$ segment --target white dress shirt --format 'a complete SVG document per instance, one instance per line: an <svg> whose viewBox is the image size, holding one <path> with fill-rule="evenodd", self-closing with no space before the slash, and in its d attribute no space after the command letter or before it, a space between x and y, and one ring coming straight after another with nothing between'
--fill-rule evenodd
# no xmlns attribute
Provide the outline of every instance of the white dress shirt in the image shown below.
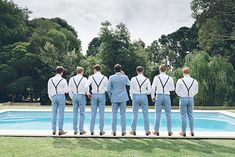
<svg viewBox="0 0 235 157"><path fill-rule="evenodd" d="M174 91L175 89L174 85L174 81L173 81L172 77L169 76L165 73L163 72L159 74L160 75L155 76L152 84L152 90L151 97L154 98L155 98L155 94L165 94L170 95L170 91ZM164 89L163 90L163 85L165 85Z"/></svg>
<svg viewBox="0 0 235 157"><path fill-rule="evenodd" d="M88 90L90 85L91 85L92 89L92 91L90 92L95 93L105 93L107 90L108 78L100 73L98 70L96 73L91 76L89 76L87 83ZM99 88L96 86L99 85Z"/></svg>
<svg viewBox="0 0 235 157"><path fill-rule="evenodd" d="M133 94L150 94L151 92L151 85L150 80L143 75L142 74L138 74L136 77L132 77L130 83L130 96L132 100L133 98ZM137 81L138 79L138 83Z"/></svg>
<svg viewBox="0 0 235 157"><path fill-rule="evenodd" d="M52 96L59 94L64 94L69 92L67 81L59 74L56 74L56 75L48 80L48 95L51 100L52 98ZM57 87L57 88L55 87L56 85Z"/></svg>
<svg viewBox="0 0 235 157"><path fill-rule="evenodd" d="M189 75L185 75L185 76L177 81L176 86L176 94L181 97L194 97L198 92L198 82ZM184 83L185 81L185 85ZM190 87L191 85L191 89ZM189 92L188 90L189 88Z"/></svg>
<svg viewBox="0 0 235 157"><path fill-rule="evenodd" d="M73 94L86 94L90 91L87 91L90 89L86 86L87 82L87 78L82 76L81 74L78 74L70 78L69 83L69 95L72 100Z"/></svg>

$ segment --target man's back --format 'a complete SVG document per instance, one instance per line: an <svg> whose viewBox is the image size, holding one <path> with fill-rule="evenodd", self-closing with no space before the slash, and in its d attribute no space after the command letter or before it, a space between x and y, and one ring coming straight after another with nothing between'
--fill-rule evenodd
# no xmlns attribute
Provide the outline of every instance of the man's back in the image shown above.
<svg viewBox="0 0 235 157"><path fill-rule="evenodd" d="M127 101L129 100L126 88L126 85L129 85L129 80L127 76L120 73L117 73L111 76L110 77L108 85L108 92L111 99L111 102L122 102Z"/></svg>

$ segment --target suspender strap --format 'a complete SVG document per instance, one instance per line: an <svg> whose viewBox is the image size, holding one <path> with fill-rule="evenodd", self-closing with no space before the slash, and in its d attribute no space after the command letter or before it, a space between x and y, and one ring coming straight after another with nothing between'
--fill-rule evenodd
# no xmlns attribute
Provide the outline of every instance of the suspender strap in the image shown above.
<svg viewBox="0 0 235 157"><path fill-rule="evenodd" d="M76 82L73 76L73 80L76 87L77 93L78 93L78 88L83 78L83 77L79 80L78 85Z"/></svg>
<svg viewBox="0 0 235 157"><path fill-rule="evenodd" d="M56 94L58 94L57 88L60 83L63 79L59 80L59 81L55 86L55 84L51 78L51 81L56 91Z"/></svg>
<svg viewBox="0 0 235 157"><path fill-rule="evenodd" d="M99 93L99 86L100 86L102 82L105 77L104 75L99 84L97 82L92 75L92 78L94 81L97 87L97 93Z"/></svg>
<svg viewBox="0 0 235 157"><path fill-rule="evenodd" d="M141 88L143 84L144 84L147 79L146 77L145 80L140 84L138 79L136 78L138 77L135 77L138 84L140 91L140 95L141 93Z"/></svg>
<svg viewBox="0 0 235 157"><path fill-rule="evenodd" d="M188 92L188 96L189 98L189 94L190 90L194 83L194 78L193 80L190 86L191 87L188 87L183 79L181 79L185 86Z"/></svg>
<svg viewBox="0 0 235 157"><path fill-rule="evenodd" d="M168 75L168 77L165 83L163 85L163 83L161 79L159 75L158 77L159 79L163 89L163 95L165 92L165 87L168 82L170 77Z"/></svg>

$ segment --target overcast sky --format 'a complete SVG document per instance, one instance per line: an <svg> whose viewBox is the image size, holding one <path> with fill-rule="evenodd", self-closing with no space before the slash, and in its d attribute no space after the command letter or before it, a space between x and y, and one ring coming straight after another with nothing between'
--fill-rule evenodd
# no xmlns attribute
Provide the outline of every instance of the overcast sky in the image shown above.
<svg viewBox="0 0 235 157"><path fill-rule="evenodd" d="M46 0L12 0L22 8L26 7L33 12L30 16L30 18L46 17L48 18L59 17L65 19L68 23L74 27L78 34L79 39L82 41L82 46L83 52L85 52L89 43L94 37L98 36L99 31L101 22L103 22L107 20L111 22L113 26L114 26L122 22L126 24L131 34L131 39L133 40L141 38L147 45L150 45L152 41L156 40L163 34L168 34L175 31L179 28L183 26L191 27L194 21L191 16L190 4L191 0Z"/></svg>

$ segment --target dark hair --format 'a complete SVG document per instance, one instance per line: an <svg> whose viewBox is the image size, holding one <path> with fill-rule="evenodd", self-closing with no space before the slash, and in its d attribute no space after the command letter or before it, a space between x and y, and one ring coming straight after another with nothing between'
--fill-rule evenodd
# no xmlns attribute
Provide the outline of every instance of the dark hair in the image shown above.
<svg viewBox="0 0 235 157"><path fill-rule="evenodd" d="M142 66L138 66L136 69L137 72L139 73L144 71L144 68Z"/></svg>
<svg viewBox="0 0 235 157"><path fill-rule="evenodd" d="M162 65L161 64L159 68L160 72L166 72L167 70L167 66L163 64Z"/></svg>
<svg viewBox="0 0 235 157"><path fill-rule="evenodd" d="M117 72L121 72L122 68L120 64L116 64L114 67L114 71Z"/></svg>
<svg viewBox="0 0 235 157"><path fill-rule="evenodd" d="M64 72L64 68L61 66L57 66L56 69L56 73L58 74L62 74L60 73Z"/></svg>
<svg viewBox="0 0 235 157"><path fill-rule="evenodd" d="M101 66L98 64L97 64L92 68L97 71L101 71Z"/></svg>

